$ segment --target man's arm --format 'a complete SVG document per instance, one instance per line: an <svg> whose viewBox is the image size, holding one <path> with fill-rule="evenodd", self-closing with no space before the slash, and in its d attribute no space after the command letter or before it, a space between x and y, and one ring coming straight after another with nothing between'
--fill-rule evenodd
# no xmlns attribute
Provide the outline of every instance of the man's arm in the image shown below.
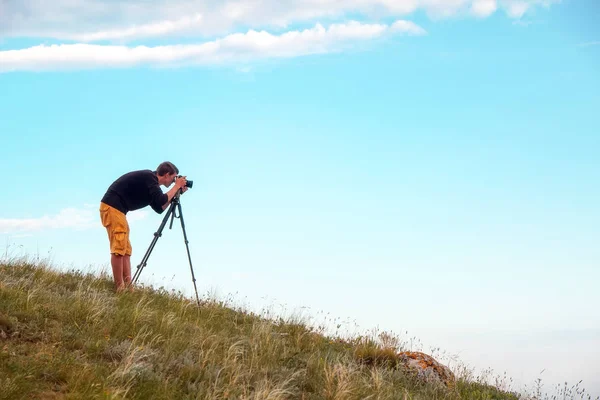
<svg viewBox="0 0 600 400"><path fill-rule="evenodd" d="M187 190L186 183L187 182L185 177L180 177L182 178L177 178L173 187L166 193L167 195L167 199L166 203L163 204L162 208L163 212L169 205L171 201L178 191L180 188L184 192Z"/></svg>

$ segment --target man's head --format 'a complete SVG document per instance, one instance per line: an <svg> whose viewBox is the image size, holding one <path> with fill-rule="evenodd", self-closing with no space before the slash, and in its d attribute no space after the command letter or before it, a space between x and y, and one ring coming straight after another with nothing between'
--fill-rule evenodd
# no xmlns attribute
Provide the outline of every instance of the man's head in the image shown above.
<svg viewBox="0 0 600 400"><path fill-rule="evenodd" d="M165 161L160 164L157 169L157 175L159 184L163 185L167 187L172 184L179 173L178 169L172 162Z"/></svg>

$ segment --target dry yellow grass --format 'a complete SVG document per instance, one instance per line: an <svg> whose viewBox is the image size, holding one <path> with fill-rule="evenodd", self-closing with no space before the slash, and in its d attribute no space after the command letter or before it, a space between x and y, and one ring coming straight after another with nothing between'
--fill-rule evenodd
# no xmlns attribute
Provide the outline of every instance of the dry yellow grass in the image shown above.
<svg viewBox="0 0 600 400"><path fill-rule="evenodd" d="M12 260L0 264L0 399L242 399L265 400L302 399L306 400L393 399L429 400L444 399L515 399L519 397L461 373L454 390L445 390L424 384L392 363L367 365L360 361L367 357L392 360L390 354L403 349L388 335L347 339L331 338L299 321L258 315L229 307L216 299L203 298L201 306L179 293L149 287L115 295L111 278L105 275L96 276L75 271L59 272L42 263Z"/></svg>

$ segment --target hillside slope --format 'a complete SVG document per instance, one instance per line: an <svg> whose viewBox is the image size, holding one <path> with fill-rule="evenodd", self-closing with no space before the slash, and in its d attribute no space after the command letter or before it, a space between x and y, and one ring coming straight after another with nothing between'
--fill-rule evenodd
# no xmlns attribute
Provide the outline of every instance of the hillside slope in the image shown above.
<svg viewBox="0 0 600 400"><path fill-rule="evenodd" d="M358 337L351 340L329 338L300 322L266 319L252 313L234 310L215 300L204 300L201 306L177 293L160 288L141 288L131 293L114 294L111 277L103 275L96 276L75 271L59 272L44 264L12 261L0 264L0 399L312 399L517 399L516 395L458 376L456 385L450 389L423 383L404 369L381 364L367 365L361 359L402 350L386 348L377 338Z"/></svg>

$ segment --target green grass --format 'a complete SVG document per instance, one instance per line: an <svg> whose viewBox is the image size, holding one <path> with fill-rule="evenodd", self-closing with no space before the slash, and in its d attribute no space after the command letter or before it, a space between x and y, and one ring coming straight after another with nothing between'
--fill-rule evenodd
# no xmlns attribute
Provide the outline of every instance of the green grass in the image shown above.
<svg viewBox="0 0 600 400"><path fill-rule="evenodd" d="M298 318L267 317L231 307L223 301L203 297L201 305L177 292L163 288L143 287L132 293L114 294L111 276L74 271L60 272L41 262L10 260L0 263L0 399L327 399L407 399L422 400L451 399L483 399L511 400L525 397L500 390L501 384L490 384L480 377L473 378L467 369L456 371L458 384L451 390L422 383L404 370L383 365L367 365L361 361L366 356L384 355L403 350L397 338L386 334L348 338L326 336L321 329L312 328Z"/></svg>

